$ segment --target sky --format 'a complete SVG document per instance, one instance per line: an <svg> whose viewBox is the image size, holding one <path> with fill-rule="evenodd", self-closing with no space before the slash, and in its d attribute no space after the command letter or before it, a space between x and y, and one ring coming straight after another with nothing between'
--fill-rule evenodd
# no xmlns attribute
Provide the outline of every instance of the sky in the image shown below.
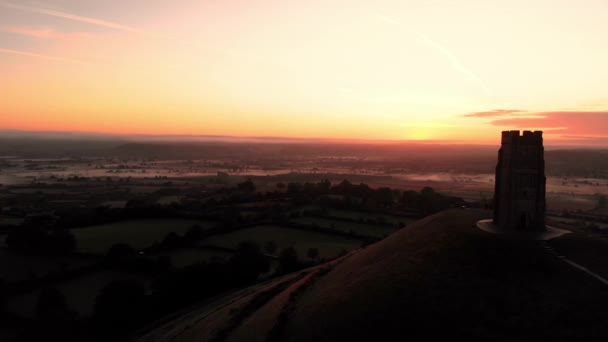
<svg viewBox="0 0 608 342"><path fill-rule="evenodd" d="M455 1L389 0L128 0L0 0L0 130L73 131L130 134L161 134L259 136L345 139L440 141L474 143L497 143L502 130L544 130L545 142L581 145L608 145L608 2L604 0L459 0Z"/></svg>

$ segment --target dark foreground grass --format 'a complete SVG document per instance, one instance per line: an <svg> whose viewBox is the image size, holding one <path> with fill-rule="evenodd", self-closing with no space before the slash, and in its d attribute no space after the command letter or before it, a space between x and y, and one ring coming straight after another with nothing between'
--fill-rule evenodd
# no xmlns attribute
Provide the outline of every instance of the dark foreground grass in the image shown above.
<svg viewBox="0 0 608 342"><path fill-rule="evenodd" d="M480 211L454 210L426 218L347 259L329 274L318 281L299 298L283 336L290 341L335 341L431 339L435 338L506 341L541 341L608 340L608 287L572 268L541 248L537 242L509 240L481 231L474 227L476 221L489 215Z"/></svg>

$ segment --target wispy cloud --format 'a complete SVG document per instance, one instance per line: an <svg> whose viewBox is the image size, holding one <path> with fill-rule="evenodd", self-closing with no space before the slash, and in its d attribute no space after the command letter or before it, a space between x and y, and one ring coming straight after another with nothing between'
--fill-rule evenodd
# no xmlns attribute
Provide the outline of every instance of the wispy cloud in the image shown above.
<svg viewBox="0 0 608 342"><path fill-rule="evenodd" d="M458 72L464 75L467 80L477 83L482 90L488 95L490 95L490 91L483 80L471 70L464 65L455 54L445 47L434 40L430 39L429 37L406 26L398 20L386 15L378 13L372 13L376 18L388 24L395 26L399 26L406 29L408 31L413 34L424 44L447 58L453 68Z"/></svg>
<svg viewBox="0 0 608 342"><path fill-rule="evenodd" d="M436 50L440 53L447 57L451 64L453 68L465 76L469 80L477 83L484 91L488 95L490 95L490 91L485 84L482 79L469 69L463 65L457 57L449 50L435 41L424 35L420 33L417 33L418 36L424 44Z"/></svg>
<svg viewBox="0 0 608 342"><path fill-rule="evenodd" d="M97 18L90 17L42 8L38 7L15 4L10 2L0 0L0 6L7 8L46 15L89 24L108 28L130 32L143 32L136 28L118 23Z"/></svg>
<svg viewBox="0 0 608 342"><path fill-rule="evenodd" d="M0 32L6 32L26 36L39 39L65 39L85 37L89 37L92 35L90 33L82 32L61 32L51 28L41 27L32 27L10 26L0 26Z"/></svg>
<svg viewBox="0 0 608 342"><path fill-rule="evenodd" d="M83 61L55 56L30 52L26 51L0 48L0 53L18 55L44 59L65 62L83 64L89 64Z"/></svg>
<svg viewBox="0 0 608 342"><path fill-rule="evenodd" d="M548 112L540 112L530 113L531 116L527 116L496 119L488 123L494 126L527 129L540 129L549 130L553 133L558 133L573 136L608 136L608 111L552 111Z"/></svg>
<svg viewBox="0 0 608 342"><path fill-rule="evenodd" d="M516 115L524 113L528 113L527 112L522 110L506 109L496 109L496 110L477 112L469 113L464 115L464 117L475 117L479 118L490 117L494 117L507 116Z"/></svg>

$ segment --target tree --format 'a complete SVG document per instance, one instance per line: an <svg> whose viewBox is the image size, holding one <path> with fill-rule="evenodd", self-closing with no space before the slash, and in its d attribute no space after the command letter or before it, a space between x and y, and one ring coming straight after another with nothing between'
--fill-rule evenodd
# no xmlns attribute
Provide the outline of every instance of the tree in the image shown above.
<svg viewBox="0 0 608 342"><path fill-rule="evenodd" d="M4 279L0 277L0 312L2 312L3 311L6 304L6 299L5 295L6 291L6 283Z"/></svg>
<svg viewBox="0 0 608 342"><path fill-rule="evenodd" d="M319 251L318 248L309 248L307 254L308 257L313 260L313 261L317 259L319 255Z"/></svg>
<svg viewBox="0 0 608 342"><path fill-rule="evenodd" d="M279 268L281 273L285 273L292 272L298 269L299 265L297 252L294 247L289 247L282 250L279 256Z"/></svg>
<svg viewBox="0 0 608 342"><path fill-rule="evenodd" d="M200 225L196 224L191 227L188 230L184 235L184 239L187 241L196 241L202 238L203 235L203 231Z"/></svg>
<svg viewBox="0 0 608 342"><path fill-rule="evenodd" d="M123 243L113 244L107 251L106 258L112 261L119 261L129 257L135 255L135 251L129 244Z"/></svg>
<svg viewBox="0 0 608 342"><path fill-rule="evenodd" d="M264 246L264 250L269 254L273 256L276 251L278 247L277 246L276 242L272 240L270 240L266 242Z"/></svg>
<svg viewBox="0 0 608 342"><path fill-rule="evenodd" d="M94 319L102 331L111 335L118 336L122 336L138 324L143 321L146 310L144 306L145 302L145 290L144 286L140 281L134 280L116 280L111 282L102 289L96 298L94 313Z"/></svg>
<svg viewBox="0 0 608 342"><path fill-rule="evenodd" d="M165 237L162 242L162 245L166 247L178 247L181 241L180 237L177 233L173 232L169 232Z"/></svg>
<svg viewBox="0 0 608 342"><path fill-rule="evenodd" d="M41 291L37 300L36 307L36 312L38 317L45 318L43 317L57 316L58 314L62 314L68 311L67 306L67 301L65 296L58 289L54 288L48 288Z"/></svg>
<svg viewBox="0 0 608 342"><path fill-rule="evenodd" d="M600 208L604 208L608 207L608 199L606 195L600 195L598 199L598 207Z"/></svg>
<svg viewBox="0 0 608 342"><path fill-rule="evenodd" d="M383 207L390 207L394 202L393 197L394 193L393 192L390 188L386 187L382 187L382 188L377 189L374 194L374 196L378 204Z"/></svg>
<svg viewBox="0 0 608 342"><path fill-rule="evenodd" d="M252 241L244 241L239 244L231 260L231 264L234 268L235 277L237 278L237 282L243 284L249 283L254 281L263 273L268 272L270 268L270 264L267 258L263 254L259 245Z"/></svg>
<svg viewBox="0 0 608 342"><path fill-rule="evenodd" d="M50 230L37 226L27 226L11 230L6 239L6 243L10 249L30 253L48 255L67 255L73 252L76 247L76 240L72 233L68 230L62 229Z"/></svg>
<svg viewBox="0 0 608 342"><path fill-rule="evenodd" d="M429 196L435 194L434 188L426 186L428 187L424 187L420 192L421 195L425 196Z"/></svg>
<svg viewBox="0 0 608 342"><path fill-rule="evenodd" d="M57 255L67 255L73 253L76 248L76 240L73 234L69 230L63 229L51 231L48 244L50 249L49 253Z"/></svg>
<svg viewBox="0 0 608 342"><path fill-rule="evenodd" d="M240 183L237 186L239 190L248 193L253 193L256 191L256 187L252 180L250 179L247 180L247 181Z"/></svg>

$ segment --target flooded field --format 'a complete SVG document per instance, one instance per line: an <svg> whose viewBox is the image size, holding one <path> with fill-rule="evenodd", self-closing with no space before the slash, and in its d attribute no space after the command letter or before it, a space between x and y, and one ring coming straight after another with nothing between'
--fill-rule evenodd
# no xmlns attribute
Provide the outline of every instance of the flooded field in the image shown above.
<svg viewBox="0 0 608 342"><path fill-rule="evenodd" d="M169 181L196 182L204 178L217 178L225 181L230 177L244 178L254 177L261 191L275 191L277 182L270 180L264 181L265 177L279 177L283 175L296 174L319 175L319 181L324 175L342 175L357 183L357 176L371 177L364 182L374 187L388 187L405 190L418 190L428 185L439 191L473 201L482 200L491 200L494 188L494 175L490 173L428 172L411 171L381 166L382 162L372 158L328 158L296 159L277 163L272 167L265 163L245 163L234 160L218 160L214 159L184 160L122 159L112 158L45 158L27 159L8 156L0 157L3 167L0 168L0 184L7 186L41 183L51 184L65 181L86 179L99 181L121 179L138 181L130 187L130 192L143 194L158 191L160 185ZM573 177L547 177L547 203L549 209L558 210L566 208L587 210L594 207L600 194L608 193L608 180L599 178ZM10 190L14 193L33 194L39 191L46 193L62 193L63 189L39 189L35 187ZM167 195L159 200L158 204L167 205L181 200L181 196ZM113 206L125 206L122 198L107 202ZM336 176L331 181L340 181L340 177Z"/></svg>

